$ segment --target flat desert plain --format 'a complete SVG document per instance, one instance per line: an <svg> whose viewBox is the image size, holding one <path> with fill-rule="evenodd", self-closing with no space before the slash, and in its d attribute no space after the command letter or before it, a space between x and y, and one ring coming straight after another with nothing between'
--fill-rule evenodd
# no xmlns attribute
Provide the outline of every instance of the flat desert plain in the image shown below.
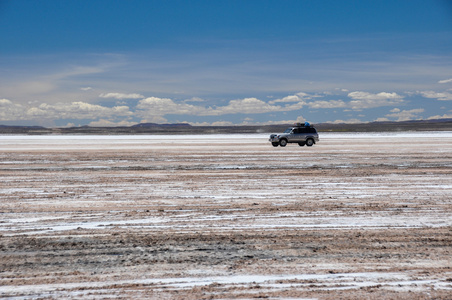
<svg viewBox="0 0 452 300"><path fill-rule="evenodd" d="M268 141L268 135L108 136L0 136L0 297L19 299L77 298L82 299L244 299L260 298L279 299L452 299L452 132L399 132L355 134L321 133L320 142L312 147L300 147L296 144L274 148Z"/></svg>

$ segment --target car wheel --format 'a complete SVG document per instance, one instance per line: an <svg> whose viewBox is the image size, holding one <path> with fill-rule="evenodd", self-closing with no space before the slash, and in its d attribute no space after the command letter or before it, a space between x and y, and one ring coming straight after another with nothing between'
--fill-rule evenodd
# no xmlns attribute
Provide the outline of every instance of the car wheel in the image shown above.
<svg viewBox="0 0 452 300"><path fill-rule="evenodd" d="M276 147L280 144L278 142L272 142L272 146Z"/></svg>
<svg viewBox="0 0 452 300"><path fill-rule="evenodd" d="M287 144L287 140L285 139L281 139L283 140L280 140L279 144L281 147L285 147Z"/></svg>
<svg viewBox="0 0 452 300"><path fill-rule="evenodd" d="M306 145L310 147L311 146L313 146L314 142L314 140L313 139L309 139L307 140L306 141Z"/></svg>
<svg viewBox="0 0 452 300"><path fill-rule="evenodd" d="M301 142L297 144L302 147L303 146L305 146L305 142Z"/></svg>

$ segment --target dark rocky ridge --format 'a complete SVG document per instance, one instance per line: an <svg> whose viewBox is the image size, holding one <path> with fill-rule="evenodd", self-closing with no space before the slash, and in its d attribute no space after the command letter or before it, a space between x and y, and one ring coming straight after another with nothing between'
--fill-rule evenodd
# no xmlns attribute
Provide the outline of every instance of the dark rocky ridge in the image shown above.
<svg viewBox="0 0 452 300"><path fill-rule="evenodd" d="M195 126L185 123L167 124L145 123L142 123L128 127L93 127L87 126L64 128L49 128L38 126L12 126L0 125L0 134L15 134L36 135L59 134L98 134L102 135L143 134L243 134L280 132L293 124L258 125L218 126ZM452 119L437 119L435 120L423 120L396 122L376 122L352 124L343 123L339 124L323 123L317 124L313 124L319 132L384 132L407 131L452 131Z"/></svg>

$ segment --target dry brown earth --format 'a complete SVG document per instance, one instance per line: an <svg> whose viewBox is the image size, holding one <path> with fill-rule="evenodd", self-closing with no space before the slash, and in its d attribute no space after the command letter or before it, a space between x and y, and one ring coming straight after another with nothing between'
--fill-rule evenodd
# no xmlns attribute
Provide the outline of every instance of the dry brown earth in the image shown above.
<svg viewBox="0 0 452 300"><path fill-rule="evenodd" d="M320 143L311 148L296 145L274 148L267 142L265 135L203 136L175 136L169 139L155 136L94 136L0 137L0 297L104 299L108 298L187 299L248 299L252 298L319 299L450 299L452 290L452 132L436 133L360 134L322 134Z"/></svg>

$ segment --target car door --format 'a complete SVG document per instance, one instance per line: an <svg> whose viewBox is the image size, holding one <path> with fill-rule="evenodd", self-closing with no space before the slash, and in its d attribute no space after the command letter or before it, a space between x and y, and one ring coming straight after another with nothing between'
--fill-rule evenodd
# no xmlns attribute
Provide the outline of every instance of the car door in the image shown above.
<svg viewBox="0 0 452 300"><path fill-rule="evenodd" d="M308 129L310 128L303 127L299 129L298 140L298 142L305 142L308 134Z"/></svg>
<svg viewBox="0 0 452 300"><path fill-rule="evenodd" d="M303 134L301 132L301 128L294 128L293 131L292 138L292 142L298 142L305 141L301 138L303 138Z"/></svg>

